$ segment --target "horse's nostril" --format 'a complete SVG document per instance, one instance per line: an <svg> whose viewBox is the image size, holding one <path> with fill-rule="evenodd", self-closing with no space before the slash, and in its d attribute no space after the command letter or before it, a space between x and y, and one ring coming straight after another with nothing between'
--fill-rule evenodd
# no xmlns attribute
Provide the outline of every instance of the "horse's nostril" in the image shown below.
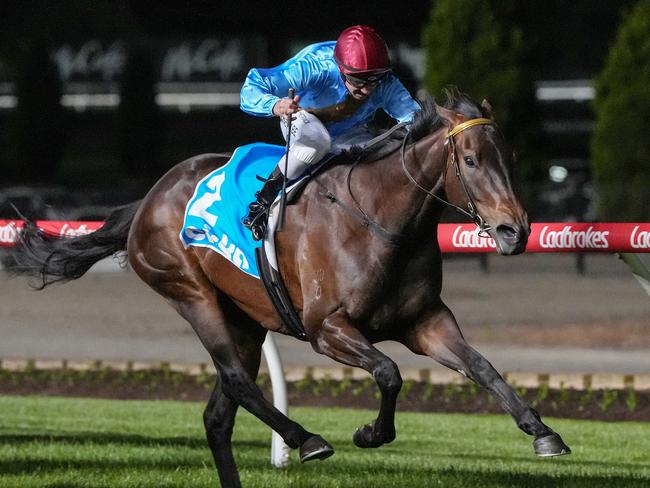
<svg viewBox="0 0 650 488"><path fill-rule="evenodd" d="M496 230L499 235L505 240L510 243L515 243L519 240L519 235L518 231L514 228L508 225L499 225Z"/></svg>

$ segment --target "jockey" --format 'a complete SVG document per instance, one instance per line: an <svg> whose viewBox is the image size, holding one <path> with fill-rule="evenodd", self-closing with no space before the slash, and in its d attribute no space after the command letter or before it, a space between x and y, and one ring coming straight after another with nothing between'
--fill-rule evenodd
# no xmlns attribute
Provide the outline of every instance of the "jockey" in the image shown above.
<svg viewBox="0 0 650 488"><path fill-rule="evenodd" d="M371 27L357 25L345 29L336 41L329 41L309 45L281 65L267 69L251 69L241 89L241 110L252 115L266 117L279 116L283 138L287 139L288 116L292 117L287 177L290 180L298 178L313 164L318 162L330 151L336 152L354 145L363 145L373 137L365 124L371 121L379 107L399 122L410 121L413 115L420 107L403 85L392 72L386 43ZM250 204L249 213L242 223L251 229L255 240L262 240L266 230L266 212L282 187L284 166L284 156L260 191L256 193L256 201ZM285 98L290 87L296 91L293 99Z"/></svg>

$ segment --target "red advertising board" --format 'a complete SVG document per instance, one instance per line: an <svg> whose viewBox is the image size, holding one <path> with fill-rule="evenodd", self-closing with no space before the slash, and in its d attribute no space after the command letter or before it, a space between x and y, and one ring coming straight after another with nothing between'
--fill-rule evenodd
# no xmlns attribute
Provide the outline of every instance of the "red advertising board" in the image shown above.
<svg viewBox="0 0 650 488"><path fill-rule="evenodd" d="M568 223L533 223L526 252L538 253L567 252L646 253L650 252L650 223ZM495 252L496 247L492 238L484 238L478 235L478 228L472 224L438 224L438 241L443 252L469 253L486 252ZM38 221L37 224L47 233L64 237L70 237L90 233L102 226L104 222L90 221L86 222L60 221ZM0 246L13 246L18 233L24 222L16 220L0 220Z"/></svg>

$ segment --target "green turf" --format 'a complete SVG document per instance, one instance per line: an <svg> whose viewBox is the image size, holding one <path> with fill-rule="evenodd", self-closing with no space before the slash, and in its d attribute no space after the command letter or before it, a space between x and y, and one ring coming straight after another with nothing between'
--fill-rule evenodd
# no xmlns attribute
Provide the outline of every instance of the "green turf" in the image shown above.
<svg viewBox="0 0 650 488"><path fill-rule="evenodd" d="M650 424L554 420L550 423L573 449L572 456L540 460L533 455L530 438L519 431L508 416L400 413L397 418L398 438L393 443L376 450L360 450L352 445L351 436L356 427L371 420L374 413L361 410L294 408L291 415L309 430L320 433L336 448L336 455L326 460L299 465L293 452L291 467L277 470L269 465L270 431L245 411L239 415L236 428L235 449L243 485L249 488L298 487L302 488L447 487L650 487ZM0 397L0 488L57 487L216 487L218 483L203 432L200 404L165 401L118 401L32 397Z"/></svg>

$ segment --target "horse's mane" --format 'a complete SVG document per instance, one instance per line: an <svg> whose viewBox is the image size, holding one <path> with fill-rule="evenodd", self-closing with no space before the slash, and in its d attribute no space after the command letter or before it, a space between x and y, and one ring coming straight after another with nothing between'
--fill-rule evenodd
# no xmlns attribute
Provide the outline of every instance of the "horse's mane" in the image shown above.
<svg viewBox="0 0 650 488"><path fill-rule="evenodd" d="M436 100L426 100L421 103L421 110L415 113L410 129L412 140L416 141L433 132L441 128L443 123L439 115L436 110ZM482 109L470 96L462 92L457 87L454 86L443 89L442 93L444 97L444 102L438 105L461 114L467 118L477 118L485 116Z"/></svg>
<svg viewBox="0 0 650 488"><path fill-rule="evenodd" d="M420 102L421 109L415 113L409 129L412 141L417 141L441 128L443 124L442 120L436 110L436 101L428 99ZM439 105L447 109L452 110L463 115L467 118L476 118L485 116L480 106L468 95L462 92L457 87L453 86L442 90L444 101ZM384 155L397 149L405 133L401 131L397 131L384 140L367 148L353 147L346 151L346 159L353 160L377 160L377 153Z"/></svg>

